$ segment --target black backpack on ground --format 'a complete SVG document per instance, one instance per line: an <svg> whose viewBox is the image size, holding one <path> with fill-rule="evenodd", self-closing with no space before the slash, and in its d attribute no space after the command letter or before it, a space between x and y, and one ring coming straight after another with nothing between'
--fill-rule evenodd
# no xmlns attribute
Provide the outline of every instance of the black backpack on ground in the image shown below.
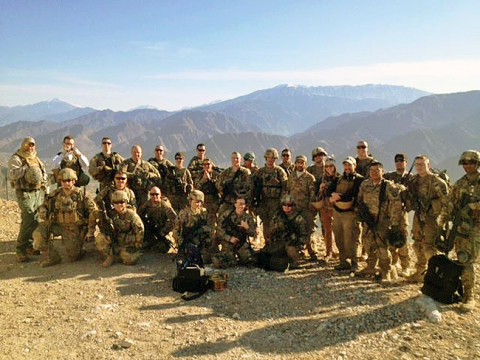
<svg viewBox="0 0 480 360"><path fill-rule="evenodd" d="M428 263L428 267L424 277L424 283L421 289L422 293L444 304L453 304L462 300L463 292L461 279L462 267L458 262L450 260L447 256L442 254L431 257Z"/></svg>
<svg viewBox="0 0 480 360"><path fill-rule="evenodd" d="M174 278L172 284L172 289L175 291L183 294L182 297L183 300L192 300L197 298L204 294L209 288L209 276L205 275L205 269L197 265L196 265L178 269L177 274ZM198 293L191 296L186 296L185 292Z"/></svg>

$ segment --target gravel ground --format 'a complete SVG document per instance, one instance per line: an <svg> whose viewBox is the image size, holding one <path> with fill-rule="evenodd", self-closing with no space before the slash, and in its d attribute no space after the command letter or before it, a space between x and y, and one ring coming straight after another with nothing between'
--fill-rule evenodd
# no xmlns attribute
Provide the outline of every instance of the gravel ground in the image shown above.
<svg viewBox="0 0 480 360"><path fill-rule="evenodd" d="M306 262L300 269L284 273L276 273L254 268L229 268L228 290L222 292L208 292L198 299L186 303L171 288L171 281L176 270L168 255L147 254L139 264L132 267L116 264L106 270L99 266L99 257L92 244L88 244L86 257L77 263L64 263L48 268L39 268L37 258L23 265L15 262L15 241L20 220L17 203L0 201L0 359L163 359L180 358L215 359L480 359L480 310L464 316L458 310L458 305L437 305L442 317L439 323L430 322L419 304L419 286L401 282L388 286L333 271L334 261L325 266ZM477 303L480 291L477 285Z"/></svg>

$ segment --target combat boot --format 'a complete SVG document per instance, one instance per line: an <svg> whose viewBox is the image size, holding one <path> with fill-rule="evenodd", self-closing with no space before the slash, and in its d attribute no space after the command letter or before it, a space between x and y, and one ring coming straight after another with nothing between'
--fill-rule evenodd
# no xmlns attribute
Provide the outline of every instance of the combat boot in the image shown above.
<svg viewBox="0 0 480 360"><path fill-rule="evenodd" d="M49 251L46 255L46 259L41 261L40 263L40 267L46 267L54 265L61 263L61 258L57 251Z"/></svg>
<svg viewBox="0 0 480 360"><path fill-rule="evenodd" d="M102 267L106 268L111 266L113 264L114 260L114 259L113 255L107 255L107 256L103 262L102 265Z"/></svg>
<svg viewBox="0 0 480 360"><path fill-rule="evenodd" d="M396 283L398 279L398 275L397 270L395 266L391 266L390 269L389 273L391 282L394 283Z"/></svg>
<svg viewBox="0 0 480 360"><path fill-rule="evenodd" d="M413 283L423 282L424 277L423 272L425 271L417 268L416 272L412 274L409 275L406 279L408 282Z"/></svg>
<svg viewBox="0 0 480 360"><path fill-rule="evenodd" d="M367 265L366 267L359 271L355 273L356 276L363 277L367 277L374 276L376 272L375 268Z"/></svg>
<svg viewBox="0 0 480 360"><path fill-rule="evenodd" d="M19 262L27 262L29 259L26 253L22 252L17 252L16 255L16 261Z"/></svg>
<svg viewBox="0 0 480 360"><path fill-rule="evenodd" d="M473 289L472 287L464 287L464 292L463 299L462 303L460 307L460 311L464 313L470 312L474 310L476 303L474 298Z"/></svg>
<svg viewBox="0 0 480 360"><path fill-rule="evenodd" d="M345 270L349 270L351 269L351 265L346 261L342 261L342 262L333 268L336 270L340 271Z"/></svg>

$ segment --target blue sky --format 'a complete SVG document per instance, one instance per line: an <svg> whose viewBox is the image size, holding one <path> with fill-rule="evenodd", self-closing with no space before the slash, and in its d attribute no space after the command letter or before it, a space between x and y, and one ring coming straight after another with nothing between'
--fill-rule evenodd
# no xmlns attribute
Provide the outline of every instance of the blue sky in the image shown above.
<svg viewBox="0 0 480 360"><path fill-rule="evenodd" d="M0 0L0 105L23 105L57 97L74 104L102 109L125 110L148 104L167 111L235 97L257 90L287 83L311 86L377 83L410 86L437 93L480 89L480 1L300 1L227 1L140 1Z"/></svg>

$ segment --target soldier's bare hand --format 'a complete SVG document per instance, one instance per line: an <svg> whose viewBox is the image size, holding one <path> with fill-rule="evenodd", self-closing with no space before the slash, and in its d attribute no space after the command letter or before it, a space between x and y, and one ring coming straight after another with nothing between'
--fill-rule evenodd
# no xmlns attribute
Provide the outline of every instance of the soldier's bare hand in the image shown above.
<svg viewBox="0 0 480 360"><path fill-rule="evenodd" d="M249 230L249 226L247 221L243 220L242 220L239 226L240 227L246 230Z"/></svg>
<svg viewBox="0 0 480 360"><path fill-rule="evenodd" d="M230 239L230 243L234 244L234 245L238 243L239 241L239 239L235 237L232 236Z"/></svg>

